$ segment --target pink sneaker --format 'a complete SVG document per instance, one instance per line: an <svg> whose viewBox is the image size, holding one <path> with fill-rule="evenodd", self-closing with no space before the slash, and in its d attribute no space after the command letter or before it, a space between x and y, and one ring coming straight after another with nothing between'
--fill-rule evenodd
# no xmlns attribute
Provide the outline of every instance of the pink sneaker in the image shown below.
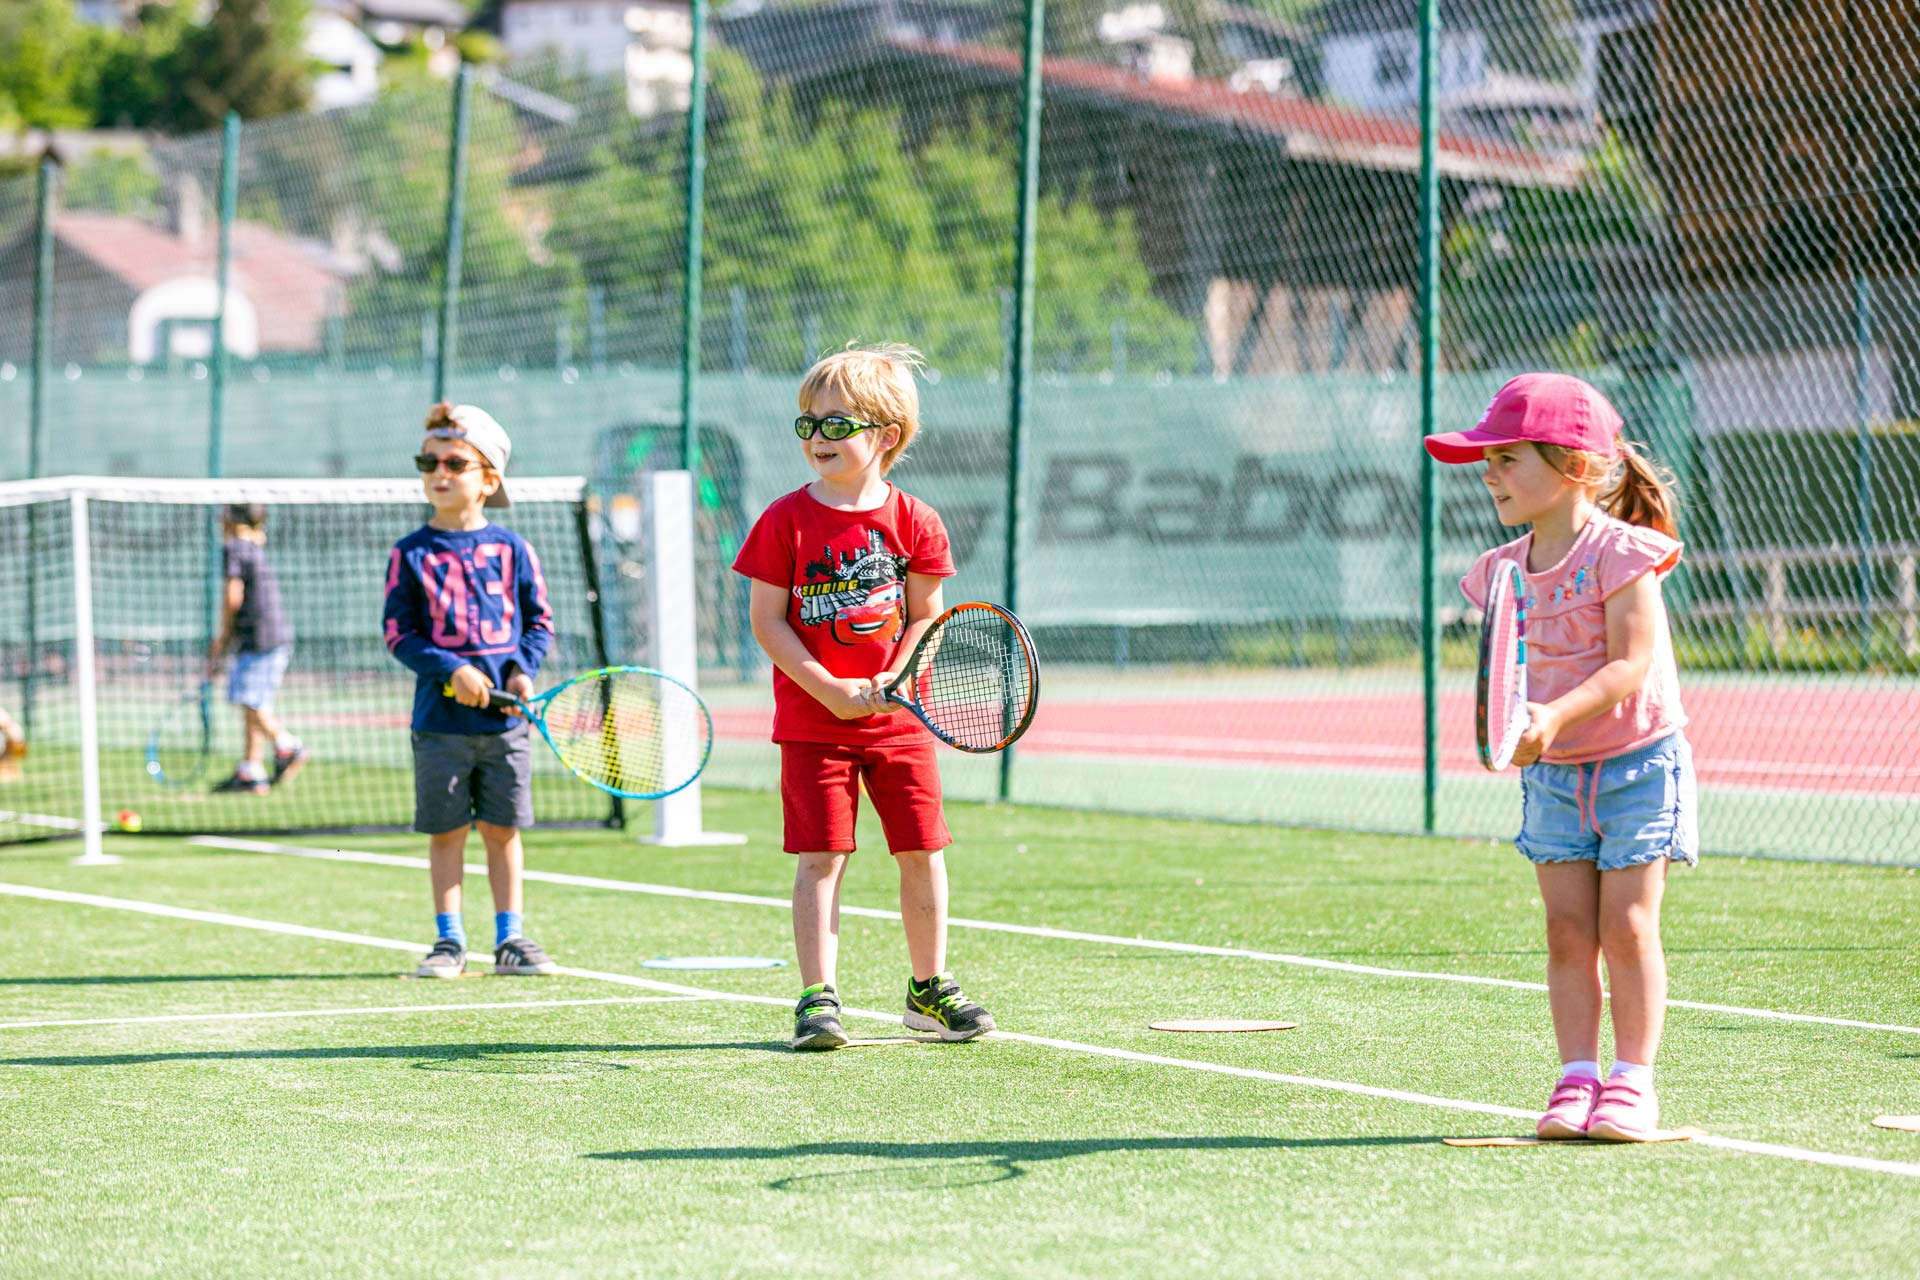
<svg viewBox="0 0 1920 1280"><path fill-rule="evenodd" d="M1587 1127L1586 1137L1607 1141L1639 1141L1659 1131L1659 1110L1657 1100L1650 1089L1643 1091L1640 1087L1621 1078L1612 1078L1602 1087Z"/></svg>
<svg viewBox="0 0 1920 1280"><path fill-rule="evenodd" d="M1583 1076L1565 1076L1557 1084L1551 1096L1548 1108L1536 1125L1537 1135L1543 1139L1580 1139L1588 1136L1589 1119L1601 1091L1600 1080Z"/></svg>

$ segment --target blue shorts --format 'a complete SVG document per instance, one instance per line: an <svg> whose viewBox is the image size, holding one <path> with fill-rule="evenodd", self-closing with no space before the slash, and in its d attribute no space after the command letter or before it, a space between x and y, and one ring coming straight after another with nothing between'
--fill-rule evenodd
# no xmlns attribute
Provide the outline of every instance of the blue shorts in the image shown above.
<svg viewBox="0 0 1920 1280"><path fill-rule="evenodd" d="M1521 773L1523 817L1515 848L1534 863L1591 861L1603 872L1641 865L1665 858L1696 864L1698 856L1697 789L1690 746L1683 735L1677 733L1635 751L1601 761L1578 764L1535 763Z"/></svg>
<svg viewBox="0 0 1920 1280"><path fill-rule="evenodd" d="M290 644L266 651L237 653L233 658L229 674L227 702L263 712L271 712L278 686L288 667L292 651Z"/></svg>

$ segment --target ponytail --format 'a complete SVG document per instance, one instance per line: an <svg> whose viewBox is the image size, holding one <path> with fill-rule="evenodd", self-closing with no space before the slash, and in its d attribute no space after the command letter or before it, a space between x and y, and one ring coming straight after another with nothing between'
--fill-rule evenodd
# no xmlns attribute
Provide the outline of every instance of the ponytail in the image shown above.
<svg viewBox="0 0 1920 1280"><path fill-rule="evenodd" d="M1673 538L1678 536L1677 501L1672 489L1672 475L1622 436L1616 438L1616 455L1610 460L1601 454L1535 441L1534 446L1553 469L1574 483L1599 489L1598 506L1613 517L1634 525L1648 527Z"/></svg>
<svg viewBox="0 0 1920 1280"><path fill-rule="evenodd" d="M1600 497L1600 506L1615 517L1631 524L1651 528L1670 537L1678 537L1677 502L1671 486L1672 474L1659 466L1622 436L1618 441L1620 467L1617 478Z"/></svg>

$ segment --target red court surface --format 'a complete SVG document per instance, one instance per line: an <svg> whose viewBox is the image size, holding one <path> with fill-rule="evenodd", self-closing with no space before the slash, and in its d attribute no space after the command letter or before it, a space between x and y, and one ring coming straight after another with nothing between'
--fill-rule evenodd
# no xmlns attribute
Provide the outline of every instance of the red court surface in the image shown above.
<svg viewBox="0 0 1920 1280"><path fill-rule="evenodd" d="M1424 766L1418 693L1385 692L1291 697L1094 700L1083 696L1046 697L1018 749L1033 755L1207 763L1417 774ZM1920 799L1920 688L1885 690L1757 685L1696 687L1683 693L1699 775L1706 785ZM1440 703L1443 773L1485 776L1474 753L1471 694L1444 694ZM724 740L766 740L771 710L735 708L714 711L716 734Z"/></svg>

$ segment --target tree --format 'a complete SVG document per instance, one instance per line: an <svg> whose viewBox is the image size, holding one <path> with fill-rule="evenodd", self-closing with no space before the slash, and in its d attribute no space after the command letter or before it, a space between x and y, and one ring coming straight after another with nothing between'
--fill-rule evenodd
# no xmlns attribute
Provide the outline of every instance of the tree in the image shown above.
<svg viewBox="0 0 1920 1280"><path fill-rule="evenodd" d="M248 120L299 111L307 105L312 77L300 48L308 6L306 0L219 0L205 24L188 29L167 65L174 92L168 106L166 125L177 132L216 127L230 110Z"/></svg>
<svg viewBox="0 0 1920 1280"><path fill-rule="evenodd" d="M94 123L94 106L111 38L110 34L79 20L64 0L11 0L0 6L0 120L14 127L45 129L87 127Z"/></svg>
<svg viewBox="0 0 1920 1280"><path fill-rule="evenodd" d="M1016 222L1013 143L982 124L934 131L920 144L898 112L828 100L803 119L786 91L765 89L744 61L722 49L714 57L704 270L708 317L725 316L726 299L737 288L749 306L751 362L767 369L803 368L823 346L855 337L907 335L939 366L974 373L998 370L1005 359L1003 293L1012 285ZM555 222L549 245L577 263L583 278L605 288L614 322L623 306L670 314L682 282L682 128L659 132L638 121L624 135L595 150L586 180L550 195ZM1108 361L1114 311L1127 311L1130 358L1147 367L1187 364L1194 345L1193 327L1153 295L1129 216L1106 218L1065 192L1049 192L1040 203L1036 358L1040 368L1103 368ZM716 359L726 358L725 344L707 344Z"/></svg>

